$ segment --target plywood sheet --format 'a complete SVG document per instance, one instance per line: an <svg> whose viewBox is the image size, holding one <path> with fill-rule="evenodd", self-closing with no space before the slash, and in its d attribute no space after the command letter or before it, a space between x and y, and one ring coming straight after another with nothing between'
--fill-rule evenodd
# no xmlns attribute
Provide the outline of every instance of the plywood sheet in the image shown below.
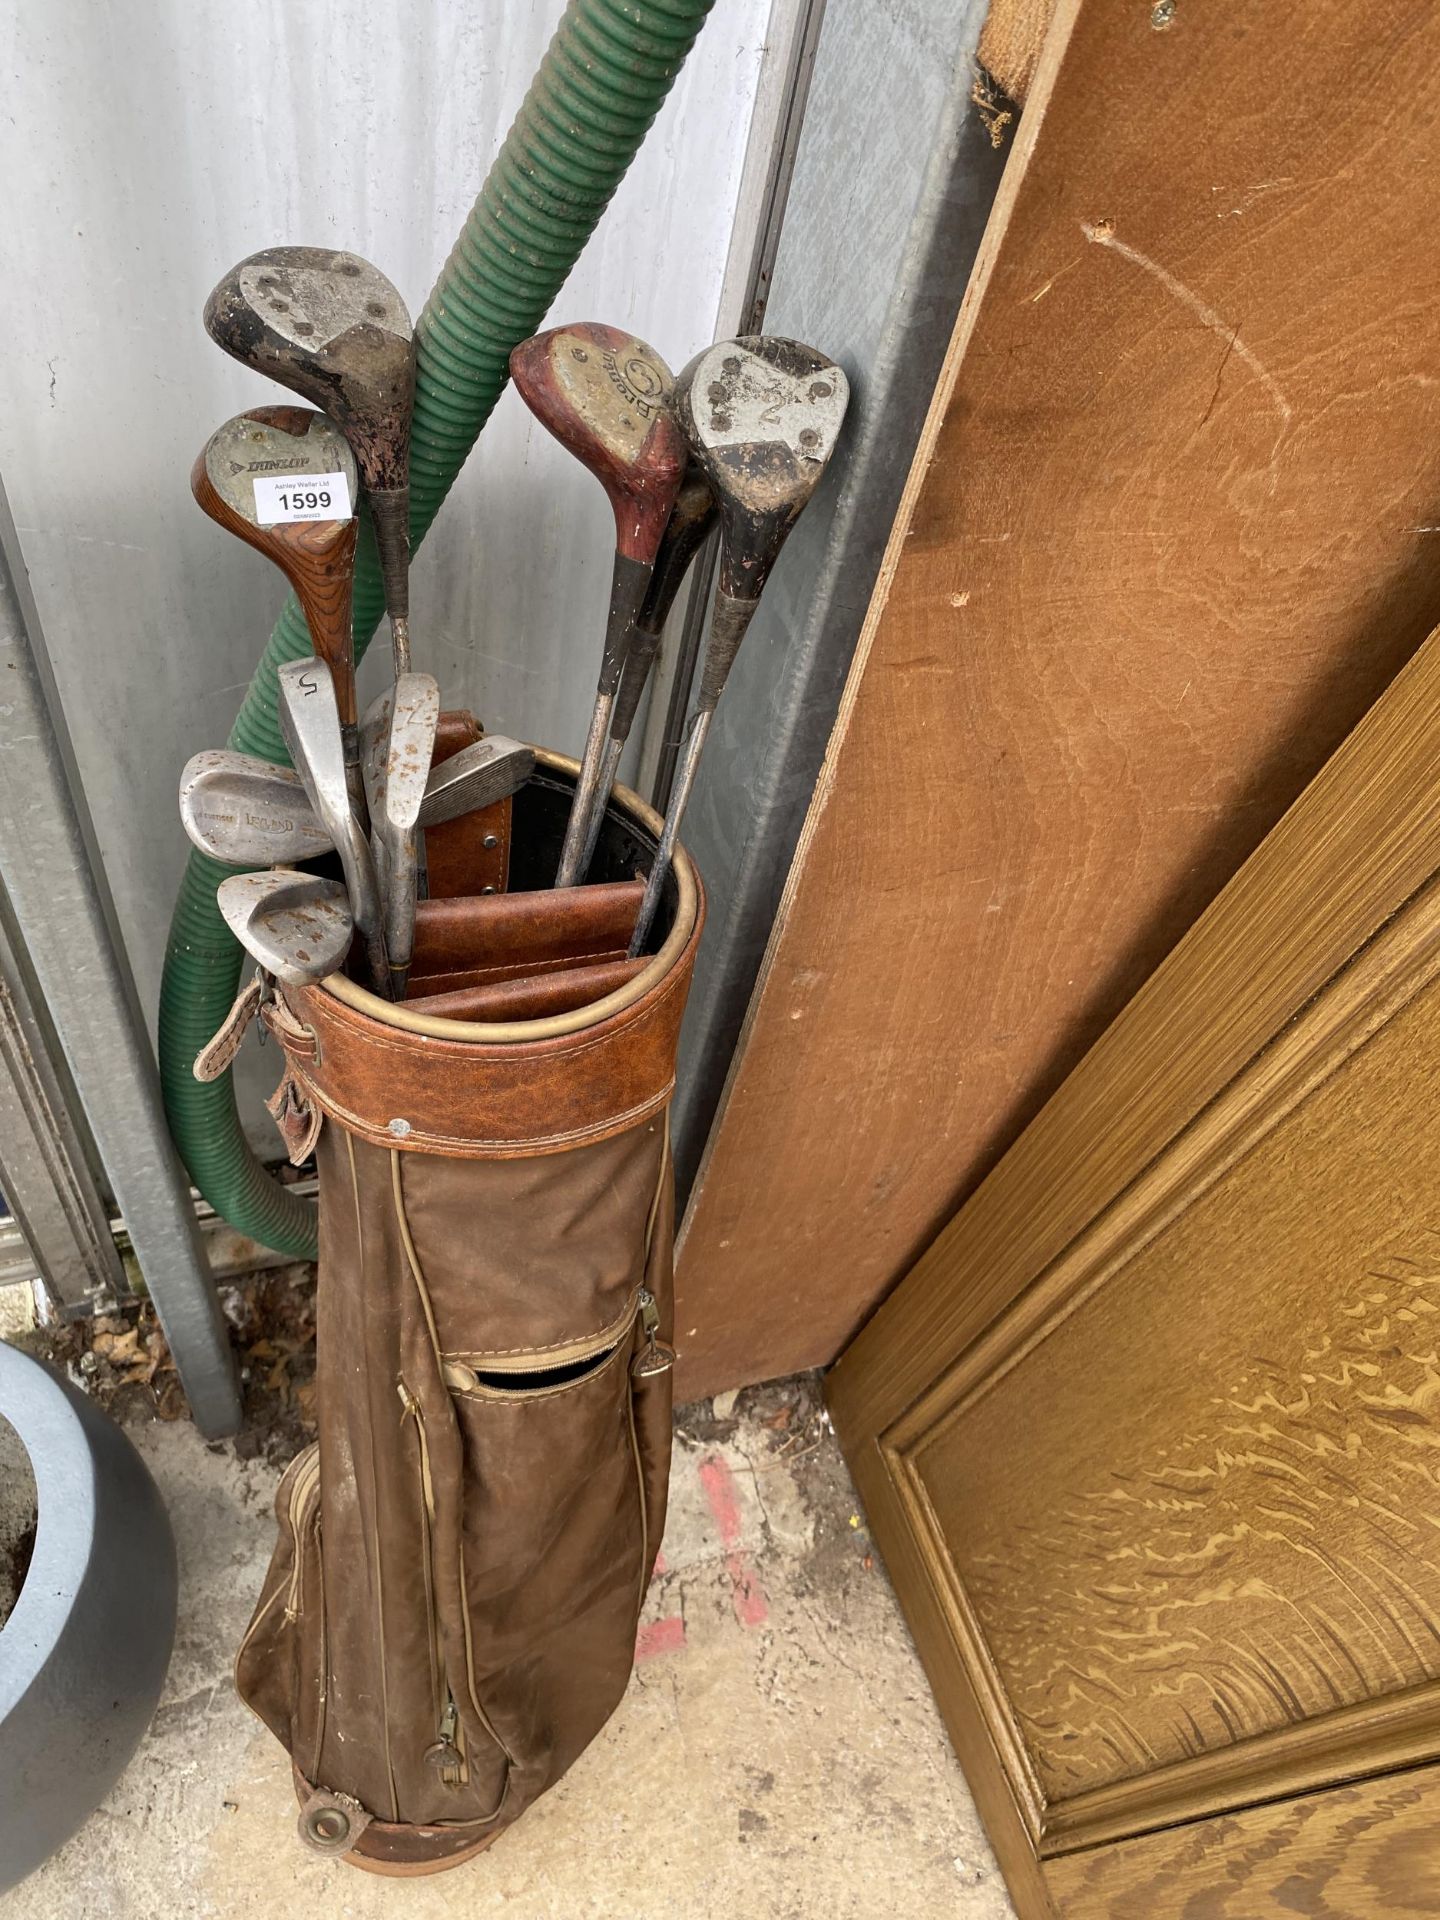
<svg viewBox="0 0 1440 1920"><path fill-rule="evenodd" d="M830 1360L1414 651L1440 609L1440 243L1426 199L1440 156L1440 18L1426 4L1235 10L1198 0L1157 31L1148 8L1063 7L1035 83L854 670L680 1253L681 1392L699 1392Z"/></svg>

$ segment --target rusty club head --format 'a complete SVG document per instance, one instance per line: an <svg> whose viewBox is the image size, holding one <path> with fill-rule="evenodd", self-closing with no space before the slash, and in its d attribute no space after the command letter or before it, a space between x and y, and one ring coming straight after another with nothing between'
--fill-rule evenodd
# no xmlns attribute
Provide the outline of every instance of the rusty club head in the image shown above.
<svg viewBox="0 0 1440 1920"><path fill-rule="evenodd" d="M294 406L259 407L230 420L213 434L192 468L191 487L199 506L216 522L270 558L288 577L304 612L316 654L332 667L343 722L354 725L351 602L357 524L354 517L356 465L345 438L322 414Z"/></svg>
<svg viewBox="0 0 1440 1920"><path fill-rule="evenodd" d="M718 343L691 362L676 382L674 405L693 453L714 491L722 532L718 588L703 657L697 698L630 947L632 958L643 951L659 904L675 841L720 696L772 568L788 536L819 482L843 424L849 391L845 374L829 358L798 342L770 336L750 336Z"/></svg>
<svg viewBox="0 0 1440 1920"><path fill-rule="evenodd" d="M353 939L354 925L344 886L331 880L282 868L227 877L217 888L217 899L222 915L237 939L266 971L288 984L305 985L324 978L342 967Z"/></svg>
<svg viewBox="0 0 1440 1920"><path fill-rule="evenodd" d="M607 493L615 518L616 548L603 652L578 781L556 878L557 887L576 884L585 838L585 828L600 780L608 723L631 638L685 471L687 449L669 408L673 376L655 351L631 334L596 322L553 329L520 344L510 353L510 373L520 394L542 425L594 474Z"/></svg>
<svg viewBox="0 0 1440 1920"><path fill-rule="evenodd" d="M626 635L638 612L685 472L686 447L668 404L674 381L667 365L647 344L622 330L594 323L552 329L521 344L510 355L511 376L524 401L542 425L597 477L611 503L616 526L616 560L602 682L617 683Z"/></svg>
<svg viewBox="0 0 1440 1920"><path fill-rule="evenodd" d="M397 289L377 268L354 254L324 248L284 247L264 250L240 262L213 290L204 309L204 324L215 342L237 359L317 404L335 421L351 445L371 508L397 655L408 653L409 457L415 381L415 344L410 316Z"/></svg>
<svg viewBox="0 0 1440 1920"><path fill-rule="evenodd" d="M839 436L850 393L845 373L826 356L801 343L777 337L750 336L717 343L690 363L676 382L675 407L682 428L716 495L723 533L720 587L722 592L745 600L757 600L788 534L815 491Z"/></svg>

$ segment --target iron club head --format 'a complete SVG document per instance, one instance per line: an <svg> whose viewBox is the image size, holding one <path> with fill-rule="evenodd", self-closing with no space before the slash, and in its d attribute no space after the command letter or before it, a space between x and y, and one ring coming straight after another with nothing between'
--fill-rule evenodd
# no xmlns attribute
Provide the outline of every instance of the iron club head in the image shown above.
<svg viewBox="0 0 1440 1920"><path fill-rule="evenodd" d="M279 668L277 709L281 730L315 815L331 839L342 862L356 925L364 940L372 982L378 992L388 992L389 971L385 956L378 886L369 844L351 805L345 754L333 681L324 661L313 658L285 663Z"/></svg>
<svg viewBox="0 0 1440 1920"><path fill-rule="evenodd" d="M229 927L250 955L268 972L288 984L307 985L324 978L341 967L353 939L354 925L344 888L336 881L282 869L228 876L217 889L217 902Z"/></svg>
<svg viewBox="0 0 1440 1920"><path fill-rule="evenodd" d="M517 792L532 775L536 762L535 749L501 735L488 735L433 767L417 818L419 828L431 827L492 804Z"/></svg>
<svg viewBox="0 0 1440 1920"><path fill-rule="evenodd" d="M331 851L332 841L314 814L297 773L236 750L205 750L193 756L184 768L178 793L181 820L190 842L211 857L234 866L269 866L313 859Z"/></svg>
<svg viewBox="0 0 1440 1920"><path fill-rule="evenodd" d="M231 355L317 404L337 422L354 451L372 511L396 653L396 673L408 671L409 446L415 382L415 344L410 316L397 289L377 268L354 254L323 248L282 246L248 256L220 281L205 304L204 323L213 340Z"/></svg>
<svg viewBox="0 0 1440 1920"><path fill-rule="evenodd" d="M383 899L384 931L394 997L402 999L413 943L417 874L415 833L430 770L440 706L439 684L429 675L410 673L401 677L371 705L362 728L362 761L374 849Z"/></svg>

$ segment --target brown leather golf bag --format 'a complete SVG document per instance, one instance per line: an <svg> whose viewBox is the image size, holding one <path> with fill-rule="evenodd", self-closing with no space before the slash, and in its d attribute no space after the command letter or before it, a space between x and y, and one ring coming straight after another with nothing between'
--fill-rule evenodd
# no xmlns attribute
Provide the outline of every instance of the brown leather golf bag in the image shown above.
<svg viewBox="0 0 1440 1920"><path fill-rule="evenodd" d="M619 795L602 844L598 886L544 892L564 826L570 764L545 756L505 831L511 893L422 903L410 999L392 1007L339 976L312 988L278 988L261 1015L285 1052L286 1078L277 1106L288 1135L303 1149L317 1128L321 1226L317 1350L318 1441L291 1464L277 1493L278 1546L236 1665L238 1690L291 1753L307 1843L381 1872L425 1872L475 1854L561 1776L615 1709L630 1677L638 1613L663 1530L670 1446L672 1193L666 1127L678 1034L704 911L697 879L682 853L675 863L664 941L645 961L625 962L625 941L659 820L632 796Z"/></svg>

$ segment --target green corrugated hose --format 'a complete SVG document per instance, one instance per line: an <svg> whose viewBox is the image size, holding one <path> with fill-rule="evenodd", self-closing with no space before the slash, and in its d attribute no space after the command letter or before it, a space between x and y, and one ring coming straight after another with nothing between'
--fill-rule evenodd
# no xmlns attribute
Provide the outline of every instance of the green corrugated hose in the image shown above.
<svg viewBox="0 0 1440 1920"><path fill-rule="evenodd" d="M412 448L411 547L422 540L506 384L509 351L537 330L642 141L701 28L714 0L571 0L524 102L417 325L418 367ZM161 990L158 1049L167 1110L174 1139L196 1186L224 1219L265 1245L297 1258L314 1258L317 1248L316 1209L280 1185L255 1157L240 1126L230 1075L204 1085L191 1074L193 1058L223 1020L238 987L244 956L216 907L216 887L233 870L193 851L175 905ZM303 615L292 596L281 615L231 733L229 745L280 763L287 758L276 720L277 668L312 651ZM374 543L365 539L357 565L354 620L357 657L362 655L384 609Z"/></svg>

